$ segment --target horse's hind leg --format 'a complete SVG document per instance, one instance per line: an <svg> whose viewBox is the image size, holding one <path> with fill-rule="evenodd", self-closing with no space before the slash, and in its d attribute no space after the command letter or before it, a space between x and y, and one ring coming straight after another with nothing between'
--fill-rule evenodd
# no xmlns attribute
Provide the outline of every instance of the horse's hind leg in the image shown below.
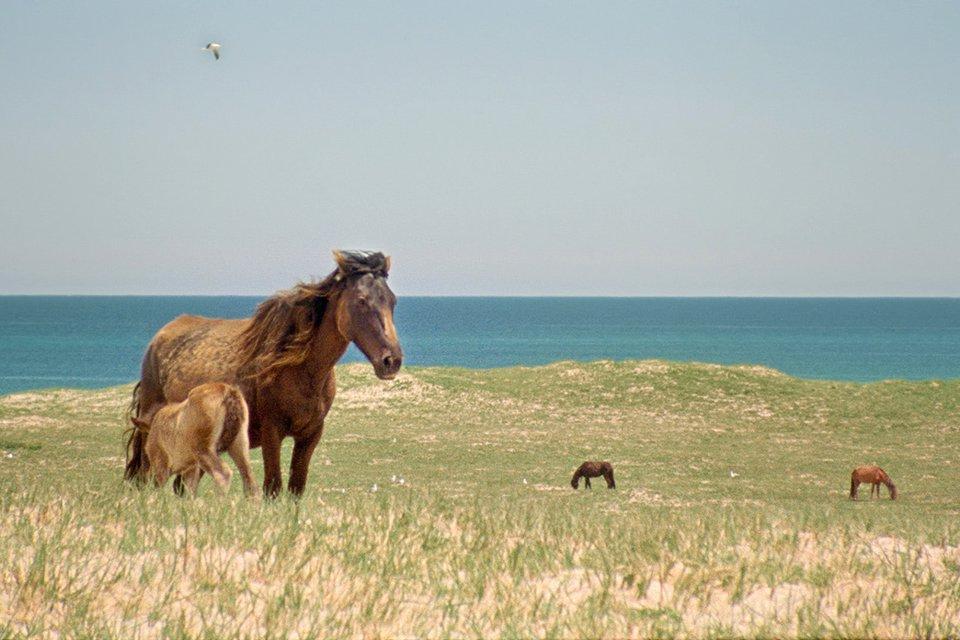
<svg viewBox="0 0 960 640"><path fill-rule="evenodd" d="M186 488L192 498L197 496L197 488L203 471L198 466L194 466L193 468L184 472L178 477L182 477L181 486Z"/></svg>
<svg viewBox="0 0 960 640"><path fill-rule="evenodd" d="M249 455L249 447L246 433L243 430L234 440L228 449L228 454L234 462L241 476L245 494L249 497L256 497L258 493L253 477Z"/></svg>
<svg viewBox="0 0 960 640"><path fill-rule="evenodd" d="M177 496L183 497L186 490L184 479L181 473L174 476L173 488L174 492ZM203 469L198 469L198 474L197 483L203 477L204 473Z"/></svg>
<svg viewBox="0 0 960 640"><path fill-rule="evenodd" d="M198 462L201 469L211 474L218 487L221 494L227 493L232 472L215 453L205 452L198 456Z"/></svg>

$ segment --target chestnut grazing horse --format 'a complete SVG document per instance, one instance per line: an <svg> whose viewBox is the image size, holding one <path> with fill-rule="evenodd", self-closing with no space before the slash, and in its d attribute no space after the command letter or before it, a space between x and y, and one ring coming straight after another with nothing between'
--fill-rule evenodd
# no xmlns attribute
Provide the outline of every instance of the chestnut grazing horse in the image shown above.
<svg viewBox="0 0 960 640"><path fill-rule="evenodd" d="M880 484L884 484L888 489L891 499L895 500L898 494L897 489L887 473L877 466L858 466L851 475L850 499L855 500L857 499L858 486L862 483L871 483L871 499L875 491L878 498L880 497Z"/></svg>
<svg viewBox="0 0 960 640"><path fill-rule="evenodd" d="M288 490L296 496L304 491L311 456L322 435L324 421L335 396L334 366L352 341L368 359L379 379L393 379L401 367L402 353L392 318L396 299L386 282L391 260L379 252L334 251L337 269L317 283L301 283L262 302L252 318L234 320L182 315L159 330L150 343L142 362L141 378L133 393L132 414L146 421L164 404L182 401L193 387L210 382L223 382L240 387L249 408L249 447L263 447L265 495L276 497L282 488L280 465L281 440L286 437L294 438ZM125 478L141 482L149 469L149 456L144 454L145 433L135 428L127 443ZM175 482L175 489L182 493L182 482Z"/></svg>
<svg viewBox="0 0 960 640"><path fill-rule="evenodd" d="M577 468L571 480L571 485L574 489L578 488L580 478L583 477L585 482L585 488L592 489L590 479L593 478L603 476L606 481L608 489L613 489L616 487L614 479L613 468L610 462L604 461L586 461Z"/></svg>

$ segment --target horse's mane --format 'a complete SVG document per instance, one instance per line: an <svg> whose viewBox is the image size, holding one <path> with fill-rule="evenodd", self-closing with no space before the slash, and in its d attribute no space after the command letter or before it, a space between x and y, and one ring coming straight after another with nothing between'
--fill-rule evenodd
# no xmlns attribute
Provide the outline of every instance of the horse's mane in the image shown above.
<svg viewBox="0 0 960 640"><path fill-rule="evenodd" d="M386 278L390 262L389 258L378 252L335 251L334 256L339 268L318 282L299 283L290 289L279 292L258 305L249 325L240 336L240 370L244 376L261 379L267 383L280 369L303 364L308 356L313 338L323 319L329 297L352 276L369 273Z"/></svg>

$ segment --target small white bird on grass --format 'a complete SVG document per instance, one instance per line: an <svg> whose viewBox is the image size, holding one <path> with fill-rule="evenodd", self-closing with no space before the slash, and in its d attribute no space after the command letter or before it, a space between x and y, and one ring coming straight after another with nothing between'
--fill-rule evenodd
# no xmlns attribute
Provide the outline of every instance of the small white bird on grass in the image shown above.
<svg viewBox="0 0 960 640"><path fill-rule="evenodd" d="M378 490L378 485L375 483L371 486L370 491L372 493L376 493Z"/></svg>
<svg viewBox="0 0 960 640"><path fill-rule="evenodd" d="M740 474L735 472L732 470L730 470L729 473L730 478L735 478L739 477Z"/></svg>
<svg viewBox="0 0 960 640"><path fill-rule="evenodd" d="M523 477L522 482L523 485L527 485L528 483L527 479Z"/></svg>
<svg viewBox="0 0 960 640"><path fill-rule="evenodd" d="M221 44L214 42L209 42L202 50L206 51L210 51L214 56L216 60L220 60L220 54Z"/></svg>

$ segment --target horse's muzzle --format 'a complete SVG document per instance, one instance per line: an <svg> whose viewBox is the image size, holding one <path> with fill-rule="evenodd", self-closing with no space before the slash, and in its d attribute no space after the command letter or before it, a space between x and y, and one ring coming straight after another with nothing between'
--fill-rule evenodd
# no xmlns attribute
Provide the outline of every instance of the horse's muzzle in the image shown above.
<svg viewBox="0 0 960 640"><path fill-rule="evenodd" d="M383 380L390 380L395 378L401 367L403 358L402 353L390 351L383 354L379 360L374 362L374 367L377 377Z"/></svg>

